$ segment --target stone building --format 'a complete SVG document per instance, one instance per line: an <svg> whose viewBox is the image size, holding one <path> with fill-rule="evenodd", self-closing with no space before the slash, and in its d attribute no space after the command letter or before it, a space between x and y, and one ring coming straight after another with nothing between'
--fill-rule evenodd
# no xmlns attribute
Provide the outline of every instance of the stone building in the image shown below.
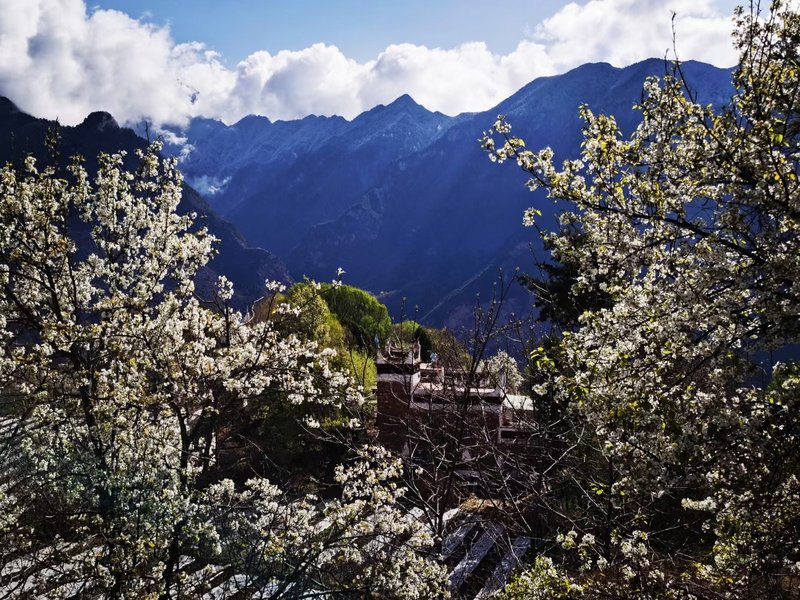
<svg viewBox="0 0 800 600"><path fill-rule="evenodd" d="M524 444L534 429L532 400L528 397L507 392L503 376L496 382L479 372L468 374L455 369L448 369L434 357L431 363L422 363L419 343L407 345L389 345L377 355L377 422L380 442L386 447L404 455L427 443L434 444L444 443L447 438L461 445L465 463L478 453L479 447L489 445L510 446Z"/></svg>

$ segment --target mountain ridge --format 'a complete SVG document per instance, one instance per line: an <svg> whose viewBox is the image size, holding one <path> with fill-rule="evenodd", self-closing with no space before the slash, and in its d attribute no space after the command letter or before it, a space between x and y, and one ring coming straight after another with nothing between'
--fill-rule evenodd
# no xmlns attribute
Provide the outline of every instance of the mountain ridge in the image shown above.
<svg viewBox="0 0 800 600"><path fill-rule="evenodd" d="M505 114L530 147L551 146L559 159L579 156L581 136L579 105L615 115L624 133L631 133L640 117L631 107L640 101L644 78L668 74L670 66L661 59L650 59L623 68L604 63L588 63L561 75L535 79L490 110L451 117L426 110L407 95L341 123L336 134L308 146L305 152L282 162L264 155L254 156L249 167L238 166L227 187L213 202L253 243L266 245L285 259L293 276L328 280L340 265L348 271L349 283L380 293L397 316L404 302L417 305L433 325L447 324L452 314L464 312L479 290L491 290L494 268L512 269L511 257L525 257L527 243L542 258L542 245L521 226L521 212L532 203L543 205L542 227L554 227L556 209L539 194L531 195L524 187L525 175L510 169L493 169L477 142L482 132L491 127L498 113ZM688 81L697 81L700 100L717 103L731 94L731 71L688 60L681 68ZM516 310L524 312L527 293L519 293Z"/></svg>
<svg viewBox="0 0 800 600"><path fill-rule="evenodd" d="M0 163L19 163L26 155L32 155L42 162L52 161L45 142L48 132L54 130L60 137L57 162L62 171L73 155L81 155L90 174L96 171L98 154L126 151L125 164L127 168L136 168L135 150L146 148L147 142L131 129L120 126L111 114L103 111L92 112L77 126L60 126L58 122L38 118L25 114L9 99L0 96ZM236 302L242 310L264 293L264 280L268 278L288 283L292 280L285 266L275 255L261 248L250 247L235 226L221 219L191 186L185 185L178 210L181 214L196 213L195 228L205 226L218 239L217 246L219 252L199 274L198 291L209 298L217 275L223 274L233 281L237 291Z"/></svg>
<svg viewBox="0 0 800 600"><path fill-rule="evenodd" d="M521 226L521 212L534 203L544 211L539 223L544 229L555 227L558 207L545 199L542 192L531 195L524 186L525 175L512 169L497 169L491 165L476 140L493 124L498 114L504 114L531 148L551 146L559 160L580 154L581 128L577 108L586 103L593 111L614 114L624 134L630 133L640 120L632 106L640 101L644 78L669 73L669 64L658 58L623 67L592 62L560 75L537 78L489 110L450 116L427 110L406 93L387 105L378 105L349 121L341 117L311 116L289 122L251 115L229 125L211 119L195 118L185 128L168 130L166 151L177 155L188 182L204 193L207 215L220 214L235 227L253 246L281 255L292 278L331 279L339 266L348 271L347 282L381 295L396 317L416 305L429 324L454 326L475 304L478 292L485 300L500 267L509 276L515 266L530 269L544 254L539 238ZM680 69L703 103L720 104L732 94L731 71L688 60ZM94 114L83 125L92 135L114 137L114 117ZM0 102L0 111L22 136L31 122L15 107L4 111ZM530 294L520 288L510 301L514 312L530 311ZM243 273L239 254L226 267Z"/></svg>

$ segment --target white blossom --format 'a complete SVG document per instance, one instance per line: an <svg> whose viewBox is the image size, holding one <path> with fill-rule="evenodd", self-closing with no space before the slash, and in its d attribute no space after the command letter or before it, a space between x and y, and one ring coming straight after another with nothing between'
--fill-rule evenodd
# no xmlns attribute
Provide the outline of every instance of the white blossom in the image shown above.
<svg viewBox="0 0 800 600"><path fill-rule="evenodd" d="M94 181L76 161L65 178L27 158L22 174L7 166L0 171L0 332L5 347L0 357L2 396L15 399L0 449L0 590L14 577L40 580L43 596L54 598L74 594L47 576L49 566L68 565L73 578L97 597L156 598L181 581L179 559L182 555L239 569L254 582L288 586L329 586L332 591L376 589L403 599L430 597L443 587L444 571L422 553L431 541L400 518L399 466L373 450L369 460L338 471L345 493L326 502L290 497L265 479L253 478L243 490L227 480L208 486L216 467L218 435L233 412L279 397L286 402L341 406L363 402L354 382L331 365L332 355L295 335L280 335L272 321L253 323L227 306L234 294L232 283L222 276L216 286L217 310L209 309L196 298L193 277L210 259L214 240L205 229L193 226L193 216L177 214L183 181L174 160L160 159L157 144L139 155L140 165L135 174L123 168L123 154L101 155ZM30 574L7 575L11 559L28 556L34 562ZM393 544L374 557L363 546L378 536L389 536ZM322 518L337 523L335 539L314 529ZM246 553L258 550L258 561L248 563ZM270 292L283 291L281 284L267 282Z"/></svg>

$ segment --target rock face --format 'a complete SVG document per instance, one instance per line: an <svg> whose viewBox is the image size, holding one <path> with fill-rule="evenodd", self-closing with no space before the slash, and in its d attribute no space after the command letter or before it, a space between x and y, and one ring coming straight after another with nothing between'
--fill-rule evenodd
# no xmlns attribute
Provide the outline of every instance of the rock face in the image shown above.
<svg viewBox="0 0 800 600"><path fill-rule="evenodd" d="M135 165L135 150L146 146L146 141L129 129L120 127L112 116L103 112L92 113L77 127L62 127L57 122L34 118L19 110L10 100L0 97L0 162L17 163L29 153L41 161L51 160L45 146L45 140L49 131L57 130L60 136L58 161L65 167L70 157L78 154L86 157L86 165L90 172L97 169L96 156L102 152L110 153L127 150L129 166ZM197 283L201 291L207 291L220 273L233 280L237 293L236 301L242 309L262 295L266 278L288 282L290 278L286 267L276 256L262 249L249 247L233 225L220 219L197 192L187 184L178 210L183 213L194 212L198 214L196 226L204 226L219 239L218 246L219 253L201 273Z"/></svg>
<svg viewBox="0 0 800 600"><path fill-rule="evenodd" d="M506 114L517 132L533 148L549 146L562 158L579 156L581 136L577 109L585 103L596 112L614 113L624 131L632 131L639 119L632 106L641 99L642 82L648 75L663 75L667 69L663 60L648 60L620 70L607 64L588 64L560 76L537 79L488 112L450 117L428 111L406 96L366 112L349 122L340 118L310 117L296 121L273 123L262 117L248 117L229 127L215 121L195 120L183 134L193 149L181 164L190 180L216 183L216 193L207 197L213 206L234 223L248 239L283 256L293 276L330 280L339 266L347 270L347 282L379 294L397 317L404 297L408 313L419 305L419 317L431 324L445 324L474 304L476 291L488 297L498 269L533 269L532 248L538 259L544 258L537 234L521 227L521 210L535 203L544 213L539 222L545 227L553 226L558 208L538 194L532 195L524 189L524 173L492 167L477 142L482 132L490 128L497 114ZM721 103L731 94L730 71L691 61L683 66L684 75L702 102ZM531 299L521 289L513 303L516 310L525 310Z"/></svg>

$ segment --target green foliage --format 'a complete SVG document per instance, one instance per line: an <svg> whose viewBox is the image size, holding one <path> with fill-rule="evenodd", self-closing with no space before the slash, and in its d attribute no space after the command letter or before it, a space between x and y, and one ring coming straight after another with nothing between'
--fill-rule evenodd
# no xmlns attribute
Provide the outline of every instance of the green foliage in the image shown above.
<svg viewBox="0 0 800 600"><path fill-rule="evenodd" d="M356 349L351 349L344 358L344 362L354 378L365 391L369 392L375 388L377 384L377 366L374 358L367 354Z"/></svg>
<svg viewBox="0 0 800 600"><path fill-rule="evenodd" d="M292 405L279 396L260 403L259 420L252 424L249 431L244 431L240 434L259 449L242 466L248 471L257 470L274 483L314 493L321 484L331 484L335 466L341 462L346 452L345 446L332 443L328 435L347 427L347 420L343 411L330 407L314 407L306 405ZM305 424L312 420L320 425L312 430Z"/></svg>
<svg viewBox="0 0 800 600"><path fill-rule="evenodd" d="M291 306L301 309L300 317L291 319L289 322L293 332L317 343L322 347L332 348L341 353L346 349L346 331L335 314L330 310L323 294L312 283L298 283L291 287L285 299Z"/></svg>
<svg viewBox="0 0 800 600"><path fill-rule="evenodd" d="M507 585L499 596L497 600L568 600L576 597L575 592L581 589L571 582L569 577L554 566L552 560L544 556L538 556L535 560L533 566L515 578Z"/></svg>
<svg viewBox="0 0 800 600"><path fill-rule="evenodd" d="M330 443L327 438L348 429L351 416L335 406L313 406L306 404L291 404L278 396L260 404L258 431L253 432L252 439L270 458L261 466L272 480L282 481L313 478L323 481L330 481L334 467L341 458L343 449ZM269 319L284 336L294 335L305 341L316 343L320 349L331 349L336 352L330 359L331 366L349 374L367 395L373 390L377 382L377 369L373 359L351 344L352 338L329 308L321 286L308 282L294 284L286 293L277 293L269 299L263 300L253 309L254 320ZM309 429L307 422L314 422L315 428Z"/></svg>
<svg viewBox="0 0 800 600"><path fill-rule="evenodd" d="M374 355L376 338L380 347L387 340L391 330L391 321L387 308L368 292L351 286L340 284L323 284L320 293L330 310L336 317L348 333L348 346L357 347Z"/></svg>
<svg viewBox="0 0 800 600"><path fill-rule="evenodd" d="M405 320L400 323L394 324L392 331L393 336L399 340L401 344L409 345L416 342L420 343L421 359L424 363L431 361L431 354L435 352L432 336L432 329L421 326L416 321L410 320Z"/></svg>
<svg viewBox="0 0 800 600"><path fill-rule="evenodd" d="M388 314L384 306L379 304L372 296L360 289L348 286L344 293L333 295L333 286L319 286L308 282L295 284L286 294L277 294L272 301L276 306L285 303L302 311L300 315L287 320L284 327L286 333L293 333L317 343L324 348L331 348L338 354L332 359L332 363L349 372L354 379L366 392L370 392L377 384L377 369L369 347L365 350L353 333L353 329L343 326L338 316L330 307L329 302L332 297L336 299L335 305L346 314L356 315L360 307L367 306L368 313L357 319L353 317L351 321L359 321L356 330L381 332L385 329L384 316L388 320ZM375 316L380 317L380 326L375 325Z"/></svg>

